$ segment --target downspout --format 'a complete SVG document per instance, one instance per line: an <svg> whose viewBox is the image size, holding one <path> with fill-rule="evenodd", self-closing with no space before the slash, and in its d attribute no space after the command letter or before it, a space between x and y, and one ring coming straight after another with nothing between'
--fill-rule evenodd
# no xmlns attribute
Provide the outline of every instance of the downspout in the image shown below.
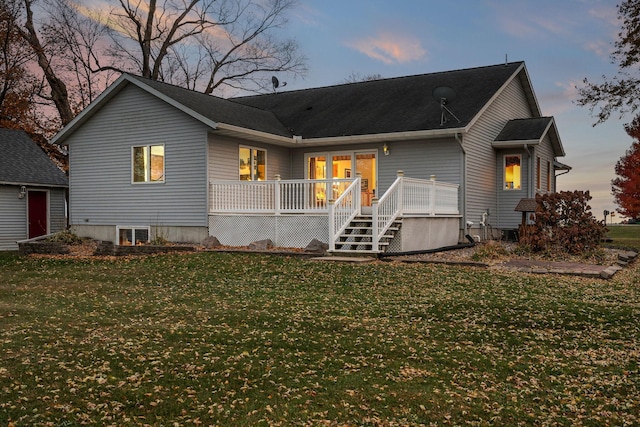
<svg viewBox="0 0 640 427"><path fill-rule="evenodd" d="M461 225L467 223L466 200L467 176L466 154L466 150L463 143L462 135L456 132L454 135L455 139L459 144L461 149L462 154L461 167L462 172L461 181L461 192L460 196L462 212L462 220Z"/></svg>

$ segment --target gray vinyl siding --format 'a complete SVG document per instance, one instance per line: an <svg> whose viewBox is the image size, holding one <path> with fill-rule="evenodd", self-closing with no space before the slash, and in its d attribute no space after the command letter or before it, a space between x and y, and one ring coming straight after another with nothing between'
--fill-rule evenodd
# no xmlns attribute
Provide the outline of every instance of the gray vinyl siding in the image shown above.
<svg viewBox="0 0 640 427"><path fill-rule="evenodd" d="M530 178L531 166L535 167L535 155L533 158L533 165L526 150L516 149L505 149L498 152L496 164L498 171L496 183L498 190L497 197L498 201L496 215L492 214L489 218L495 217L501 219L497 225L500 229L517 229L521 222L522 218L522 213L514 210L519 201L523 198L528 198L532 197L530 189ZM504 183L504 155L521 155L521 189L506 190L502 188ZM535 177L533 177L534 181L532 185L535 186Z"/></svg>
<svg viewBox="0 0 640 427"><path fill-rule="evenodd" d="M280 175L281 179L290 179L291 171L290 164L290 150L282 147L251 142L238 139L215 135L215 133L211 133L208 138L209 144L208 152L209 176L210 180L239 180L239 149L241 146L261 149L266 150L267 156L267 179L271 180L275 178L275 175Z"/></svg>
<svg viewBox="0 0 640 427"><path fill-rule="evenodd" d="M403 171L405 177L421 179L430 179L431 175L435 175L437 181L460 184L462 166L460 145L454 139L449 140L439 140L394 142L388 144L390 154L386 156L381 155L379 161L379 185L382 192L386 191L395 180L399 170Z"/></svg>
<svg viewBox="0 0 640 427"><path fill-rule="evenodd" d="M50 233L55 233L66 229L67 223L66 212L65 189L57 188L52 188L49 192L49 215Z"/></svg>
<svg viewBox="0 0 640 427"><path fill-rule="evenodd" d="M70 223L81 225L114 225L207 226L206 196L207 192L207 127L168 104L132 85L128 85L94 115L68 139L70 170ZM132 146L165 144L165 183L132 183Z"/></svg>
<svg viewBox="0 0 640 427"><path fill-rule="evenodd" d="M467 170L465 194L467 202L465 220L480 223L484 211L490 210L488 221L494 228L502 228L520 218L519 214L513 210L518 202L513 203L512 197L505 198L499 200L498 194L502 191L502 173L498 168L498 164L503 165L497 158L496 153L491 144L507 122L513 119L532 117L532 113L519 78L514 78L493 102L488 107L464 138L464 146L466 150L466 166Z"/></svg>
<svg viewBox="0 0 640 427"><path fill-rule="evenodd" d="M0 185L0 250L18 250L16 242L28 238L27 206L27 197L20 199L17 196L20 190L20 186ZM61 188L52 188L32 187L28 186L29 189L48 191L48 205L49 233L54 233L66 229L65 189Z"/></svg>
<svg viewBox="0 0 640 427"><path fill-rule="evenodd" d="M541 187L539 191L540 193L555 192L553 177L554 175L553 166L554 156L552 147L549 136L547 135L539 146L535 148L535 156L541 158L540 179ZM551 174L547 174L549 162L551 165ZM548 179L549 175L551 178L549 188L549 190L547 190ZM537 172L537 168L533 171ZM534 179L534 187L536 183Z"/></svg>
<svg viewBox="0 0 640 427"><path fill-rule="evenodd" d="M399 169L403 171L405 177L424 179L428 179L435 174L437 180L451 183L460 184L461 166L462 168L460 145L454 140L443 140L408 141L388 143L389 155L383 155L383 144L362 144L346 146L334 146L300 149L294 151L292 158L292 174L294 178L301 179L305 177L305 154L347 151L377 151L378 179L378 192L380 196L388 189L395 180Z"/></svg>
<svg viewBox="0 0 640 427"><path fill-rule="evenodd" d="M0 250L18 250L16 241L27 238L26 197L22 199L18 199L19 187L7 185L0 185Z"/></svg>

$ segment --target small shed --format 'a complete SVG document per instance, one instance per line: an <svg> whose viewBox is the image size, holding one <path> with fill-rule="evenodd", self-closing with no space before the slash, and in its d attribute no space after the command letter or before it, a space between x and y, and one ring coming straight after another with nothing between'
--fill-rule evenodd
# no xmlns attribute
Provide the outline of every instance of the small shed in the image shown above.
<svg viewBox="0 0 640 427"><path fill-rule="evenodd" d="M66 194L68 187L68 177L51 160L47 155L23 130L0 129L0 250L18 250L17 241L41 236L66 229Z"/></svg>

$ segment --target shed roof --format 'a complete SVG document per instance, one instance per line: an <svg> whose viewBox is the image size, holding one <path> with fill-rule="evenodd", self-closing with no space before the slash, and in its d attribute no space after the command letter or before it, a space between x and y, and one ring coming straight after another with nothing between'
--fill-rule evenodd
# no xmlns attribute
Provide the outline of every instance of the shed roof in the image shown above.
<svg viewBox="0 0 640 427"><path fill-rule="evenodd" d="M522 198L518 203L515 208L514 211L525 212L535 212L537 209L537 203L535 198Z"/></svg>
<svg viewBox="0 0 640 427"><path fill-rule="evenodd" d="M61 187L68 187L68 178L49 158L46 154L25 132L20 130L0 129L0 175L0 183L22 185L39 185Z"/></svg>

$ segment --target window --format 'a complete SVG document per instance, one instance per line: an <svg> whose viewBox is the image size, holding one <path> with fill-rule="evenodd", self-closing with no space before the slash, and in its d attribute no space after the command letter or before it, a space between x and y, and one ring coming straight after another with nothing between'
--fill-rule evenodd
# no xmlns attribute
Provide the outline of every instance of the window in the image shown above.
<svg viewBox="0 0 640 427"><path fill-rule="evenodd" d="M165 162L164 145L148 145L144 146L135 146L132 151L133 177L133 183L164 182L165 173Z"/></svg>
<svg viewBox="0 0 640 427"><path fill-rule="evenodd" d="M549 160L547 163L547 191L551 192L551 180L552 182L551 175L551 163Z"/></svg>
<svg viewBox="0 0 640 427"><path fill-rule="evenodd" d="M537 157L536 170L536 188L537 190L541 190L541 158L539 157Z"/></svg>
<svg viewBox="0 0 640 427"><path fill-rule="evenodd" d="M117 226L116 229L117 240L117 244L123 246L129 246L141 244L149 242L149 227L125 227Z"/></svg>
<svg viewBox="0 0 640 427"><path fill-rule="evenodd" d="M506 155L504 158L504 190L517 190L521 189L521 155Z"/></svg>
<svg viewBox="0 0 640 427"><path fill-rule="evenodd" d="M239 152L239 172L240 180L245 181L257 181L266 180L266 150L244 147L240 147Z"/></svg>

